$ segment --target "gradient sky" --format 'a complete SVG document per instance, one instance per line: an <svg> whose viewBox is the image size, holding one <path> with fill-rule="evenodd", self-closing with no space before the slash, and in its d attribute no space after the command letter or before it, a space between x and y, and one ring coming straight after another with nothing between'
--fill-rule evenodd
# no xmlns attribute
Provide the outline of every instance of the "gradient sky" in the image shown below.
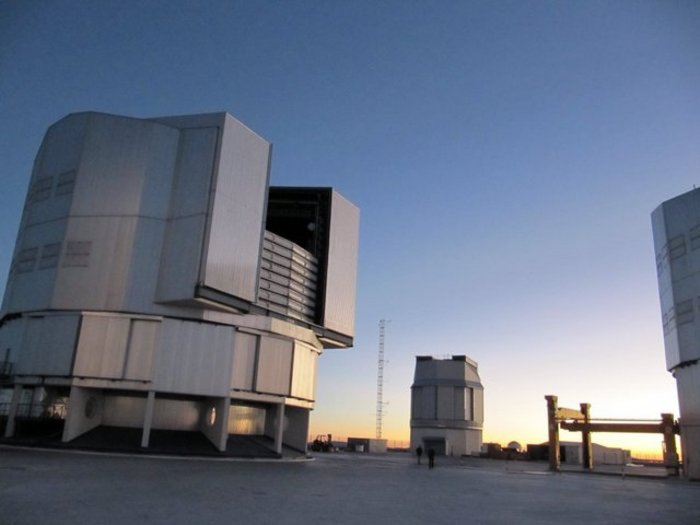
<svg viewBox="0 0 700 525"><path fill-rule="evenodd" d="M0 1L0 286L4 287L33 161L46 127L69 113L90 110L142 117L227 110L273 144L272 184L333 186L360 207L362 220L355 349L326 351L320 362L311 433L374 436L378 321L387 318L384 438L408 439L410 392L416 355L466 354L478 362L485 393L485 441L534 443L547 440L545 394L558 394L562 407L590 401L593 416L655 418L662 412L678 413L675 383L665 366L649 213L664 200L693 188L700 178L700 1L258 1L16 1ZM660 450L661 437L595 436L596 442Z"/></svg>

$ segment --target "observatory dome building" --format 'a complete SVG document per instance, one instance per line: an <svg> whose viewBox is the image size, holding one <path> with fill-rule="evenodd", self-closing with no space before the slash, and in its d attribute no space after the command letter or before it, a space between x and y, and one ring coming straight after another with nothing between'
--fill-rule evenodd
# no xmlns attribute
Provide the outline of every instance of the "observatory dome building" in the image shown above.
<svg viewBox="0 0 700 525"><path fill-rule="evenodd" d="M310 410L314 407L316 363L324 349L353 346L359 210L332 188L269 187L271 144L226 113L142 119L88 112L69 115L49 128L36 157L0 315L4 437L27 437L49 422L64 443L99 430L108 444L110 434L148 450L155 438L167 450L170 436L176 443L183 432L200 436L215 452L233 451L238 435L255 440L258 451L279 455L286 449L305 452Z"/></svg>
<svg viewBox="0 0 700 525"><path fill-rule="evenodd" d="M695 189L663 203L652 212L652 223L667 370L673 374L677 386L680 415L680 431L685 475L692 479L700 479L700 189Z"/></svg>
<svg viewBox="0 0 700 525"><path fill-rule="evenodd" d="M436 358L429 356L417 356L414 380L411 390L411 447L414 451L419 445L426 451L432 448L437 455L459 456L479 453L482 445L482 433L484 417L483 402L483 389L477 368L477 363L462 354L445 359Z"/></svg>

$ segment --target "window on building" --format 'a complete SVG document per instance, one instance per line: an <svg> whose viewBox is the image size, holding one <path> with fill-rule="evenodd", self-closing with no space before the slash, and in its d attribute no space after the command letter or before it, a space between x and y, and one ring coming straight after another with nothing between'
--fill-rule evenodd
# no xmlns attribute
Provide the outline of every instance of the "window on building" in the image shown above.
<svg viewBox="0 0 700 525"><path fill-rule="evenodd" d="M53 177L45 177L39 179L35 181L32 187L30 194L30 202L33 203L41 201L48 199L51 195L51 190L53 182Z"/></svg>
<svg viewBox="0 0 700 525"><path fill-rule="evenodd" d="M55 196L72 194L73 192L76 176L76 170L72 170L59 174L55 194Z"/></svg>
<svg viewBox="0 0 700 525"><path fill-rule="evenodd" d="M42 247L41 256L39 262L39 269L53 268L57 266L58 260L60 253L61 243L50 243L52 244L47 244Z"/></svg>
<svg viewBox="0 0 700 525"><path fill-rule="evenodd" d="M30 272L34 270L38 253L38 247L21 250L18 254L15 263L15 273L23 273Z"/></svg>
<svg viewBox="0 0 700 525"><path fill-rule="evenodd" d="M668 249L670 260L676 259L686 254L686 243L684 235L679 235L674 237L668 241Z"/></svg>
<svg viewBox="0 0 700 525"><path fill-rule="evenodd" d="M694 318L693 300L686 300L675 305L676 318L676 322L678 326L688 323L693 322Z"/></svg>
<svg viewBox="0 0 700 525"><path fill-rule="evenodd" d="M86 267L89 265L89 261L92 245L92 241L69 241L67 244L65 254L62 265L64 267Z"/></svg>

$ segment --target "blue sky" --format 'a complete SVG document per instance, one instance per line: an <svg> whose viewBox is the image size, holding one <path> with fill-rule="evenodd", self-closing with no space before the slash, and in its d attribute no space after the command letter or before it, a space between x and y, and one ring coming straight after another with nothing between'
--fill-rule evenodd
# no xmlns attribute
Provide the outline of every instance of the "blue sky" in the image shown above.
<svg viewBox="0 0 700 525"><path fill-rule="evenodd" d="M385 437L407 439L410 391L415 354L466 354L478 361L486 396L485 439L529 442L546 439L544 394L557 394L565 407L591 401L594 416L656 417L662 411L678 412L674 381L665 370L649 213L662 201L691 189L700 176L700 3L692 1L543 2L413 1L53 1L0 1L0 276L6 277L34 156L47 126L70 112L93 110L142 117L227 110L273 144L272 184L333 186L362 209L356 348L326 353L321 359L312 433L374 434L378 321L391 318L386 337ZM630 438L614 436L599 440L643 446Z"/></svg>

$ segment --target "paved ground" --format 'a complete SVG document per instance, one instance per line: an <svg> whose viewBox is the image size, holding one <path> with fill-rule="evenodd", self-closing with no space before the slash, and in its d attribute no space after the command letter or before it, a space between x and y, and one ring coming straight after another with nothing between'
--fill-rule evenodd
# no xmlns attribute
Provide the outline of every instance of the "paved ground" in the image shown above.
<svg viewBox="0 0 700 525"><path fill-rule="evenodd" d="M314 461L174 459L85 454L63 451L28 450L5 447L0 449L0 525L71 524L111 525L116 524L305 524L451 524L465 522L481 524L635 524L642 523L692 525L700 524L700 484L673 480L578 474L574 473L550 474L542 463L481 460L439 461L433 470L417 466L411 456L399 453L373 456L357 454L320 454Z"/></svg>

